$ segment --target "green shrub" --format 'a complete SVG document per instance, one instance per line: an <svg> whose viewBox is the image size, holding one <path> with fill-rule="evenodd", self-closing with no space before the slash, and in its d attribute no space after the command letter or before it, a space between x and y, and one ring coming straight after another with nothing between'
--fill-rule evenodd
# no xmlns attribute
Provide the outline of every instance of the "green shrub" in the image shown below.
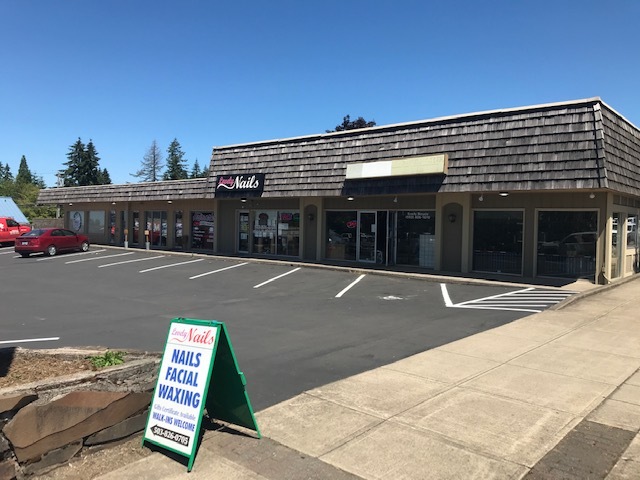
<svg viewBox="0 0 640 480"><path fill-rule="evenodd" d="M120 351L107 351L102 355L100 355L89 357L89 359L93 367L97 369L121 364L124 363L124 358L125 353Z"/></svg>

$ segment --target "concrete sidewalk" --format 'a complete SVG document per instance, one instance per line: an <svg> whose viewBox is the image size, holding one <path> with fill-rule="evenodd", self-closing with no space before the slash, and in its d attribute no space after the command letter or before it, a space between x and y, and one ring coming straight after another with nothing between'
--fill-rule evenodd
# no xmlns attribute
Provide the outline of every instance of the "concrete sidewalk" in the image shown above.
<svg viewBox="0 0 640 480"><path fill-rule="evenodd" d="M190 474L184 466L159 452L98 478L102 480L145 479L416 479L640 479L640 312L640 281L636 279L618 285L596 288L560 309L549 310L304 393L256 414L264 438L258 439L233 429L207 431Z"/></svg>

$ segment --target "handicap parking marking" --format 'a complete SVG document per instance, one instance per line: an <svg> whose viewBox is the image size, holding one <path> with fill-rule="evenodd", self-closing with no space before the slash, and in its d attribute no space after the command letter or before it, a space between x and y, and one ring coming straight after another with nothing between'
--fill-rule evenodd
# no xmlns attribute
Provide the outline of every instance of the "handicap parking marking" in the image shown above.
<svg viewBox="0 0 640 480"><path fill-rule="evenodd" d="M445 284L441 284L442 295L447 308L460 308L493 310L514 311L538 313L556 304L577 293L573 291L554 290L531 287L501 294L481 298L454 304L450 297Z"/></svg>
<svg viewBox="0 0 640 480"><path fill-rule="evenodd" d="M253 287L255 289L259 288L263 286L279 279L283 277L291 274L301 269L301 267L298 267L294 269L277 276L272 278Z"/></svg>
<svg viewBox="0 0 640 480"><path fill-rule="evenodd" d="M123 261L100 265L99 264L98 268L103 268L108 267L125 264L156 259L163 258L166 256L164 255L159 255L161 256L147 257L130 260L127 260ZM107 257L103 257L101 258L105 258Z"/></svg>
<svg viewBox="0 0 640 480"><path fill-rule="evenodd" d="M212 271L207 272L190 277L189 276L189 280L192 280L200 278L209 275L218 273L224 271L243 266L248 264L250 262L244 262L238 264L222 268Z"/></svg>

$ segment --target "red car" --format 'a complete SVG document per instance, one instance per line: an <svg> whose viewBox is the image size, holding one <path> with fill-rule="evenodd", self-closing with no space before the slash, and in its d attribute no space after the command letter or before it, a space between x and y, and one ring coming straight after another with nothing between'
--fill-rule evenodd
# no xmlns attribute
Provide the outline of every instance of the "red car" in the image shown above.
<svg viewBox="0 0 640 480"><path fill-rule="evenodd" d="M15 239L15 252L20 254L23 257L27 257L32 253L44 253L49 256L53 256L62 251L88 251L89 247L89 241L87 236L82 234L77 234L71 230L59 228L43 228L41 229L34 229L20 236Z"/></svg>

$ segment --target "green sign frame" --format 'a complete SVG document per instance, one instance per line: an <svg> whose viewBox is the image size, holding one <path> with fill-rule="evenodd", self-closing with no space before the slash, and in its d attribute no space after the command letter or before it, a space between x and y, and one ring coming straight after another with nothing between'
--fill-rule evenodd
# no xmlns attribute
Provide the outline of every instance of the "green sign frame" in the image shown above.
<svg viewBox="0 0 640 480"><path fill-rule="evenodd" d="M225 324L214 320L176 318L171 321L157 380L142 441L188 458L187 468L190 473L194 463L205 409L209 417L254 430L261 439L261 434L246 389L246 380L239 367Z"/></svg>

